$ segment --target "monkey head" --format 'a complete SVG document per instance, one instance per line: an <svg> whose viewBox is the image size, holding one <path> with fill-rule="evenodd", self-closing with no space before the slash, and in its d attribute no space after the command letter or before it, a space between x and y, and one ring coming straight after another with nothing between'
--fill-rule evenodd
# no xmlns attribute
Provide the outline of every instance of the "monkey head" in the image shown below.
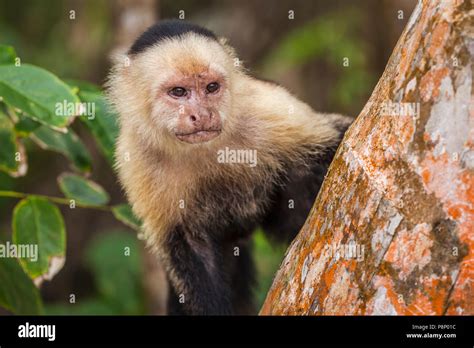
<svg viewBox="0 0 474 348"><path fill-rule="evenodd" d="M178 140L192 144L206 142L216 138L222 132L222 118L221 113L223 100L226 96L226 80L223 73L209 65L193 64L193 69L189 73L178 70L176 71L158 87L153 114L159 117L164 114L167 109L173 112L167 114L167 119L159 118L165 122L164 126L169 128Z"/></svg>
<svg viewBox="0 0 474 348"><path fill-rule="evenodd" d="M233 52L222 42L213 37L209 37L190 32L185 34L160 40L141 50L132 48L128 56L128 61L116 64L114 77L109 81L109 96L120 115L122 128L131 127L158 146L169 148L191 149L195 144L207 145L217 138L224 137L227 119L231 113L231 94L233 76L237 70L234 66Z"/></svg>

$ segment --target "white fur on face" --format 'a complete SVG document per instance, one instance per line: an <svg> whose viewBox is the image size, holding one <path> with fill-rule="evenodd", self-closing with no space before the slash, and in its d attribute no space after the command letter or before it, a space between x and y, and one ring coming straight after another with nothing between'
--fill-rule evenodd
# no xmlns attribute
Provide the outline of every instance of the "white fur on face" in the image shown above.
<svg viewBox="0 0 474 348"><path fill-rule="evenodd" d="M120 115L120 123L123 128L135 129L137 133L142 134L148 141L150 146L157 148L175 147L175 151L181 150L190 150L189 146L185 147L171 134L176 127L178 107L169 107L160 96L163 85L168 81L179 76L187 76L198 73L204 68L218 73L226 79L226 89L217 109L222 118L220 122L224 125L231 108L230 92L232 80L235 73L234 62L231 49L216 41L194 34L190 33L178 39L167 39L158 43L141 53L131 57L129 66L123 66L119 63L114 68L108 83L109 89L109 97Z"/></svg>

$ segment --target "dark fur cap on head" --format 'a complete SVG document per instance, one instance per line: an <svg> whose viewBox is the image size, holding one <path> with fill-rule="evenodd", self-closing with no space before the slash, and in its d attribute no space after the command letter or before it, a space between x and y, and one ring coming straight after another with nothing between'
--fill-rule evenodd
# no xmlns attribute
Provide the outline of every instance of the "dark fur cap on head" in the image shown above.
<svg viewBox="0 0 474 348"><path fill-rule="evenodd" d="M217 41L216 35L211 31L203 27L180 20L164 20L148 28L133 44L128 53L133 55L142 52L151 46L163 40L171 38L178 37L191 32Z"/></svg>

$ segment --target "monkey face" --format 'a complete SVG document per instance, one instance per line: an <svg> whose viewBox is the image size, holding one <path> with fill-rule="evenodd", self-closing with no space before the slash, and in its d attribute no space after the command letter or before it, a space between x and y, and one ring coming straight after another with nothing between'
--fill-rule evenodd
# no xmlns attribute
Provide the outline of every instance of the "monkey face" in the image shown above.
<svg viewBox="0 0 474 348"><path fill-rule="evenodd" d="M211 140L219 136L222 130L222 123L221 110L222 102L226 95L226 83L224 77L220 74L206 67L203 69L199 69L190 75L177 72L159 88L157 98L171 110L175 110L175 116L171 119L172 131L178 140L189 144L203 143Z"/></svg>
<svg viewBox="0 0 474 348"><path fill-rule="evenodd" d="M230 134L232 110L232 82L239 72L234 65L234 58L225 45L219 42L191 34L175 39L165 40L135 55L130 56L130 63L124 66L120 60L114 67L115 73L109 82L109 97L120 115L121 128L126 132L141 134L143 139L151 146L172 152L182 150L187 152L200 144L208 147L218 145Z"/></svg>

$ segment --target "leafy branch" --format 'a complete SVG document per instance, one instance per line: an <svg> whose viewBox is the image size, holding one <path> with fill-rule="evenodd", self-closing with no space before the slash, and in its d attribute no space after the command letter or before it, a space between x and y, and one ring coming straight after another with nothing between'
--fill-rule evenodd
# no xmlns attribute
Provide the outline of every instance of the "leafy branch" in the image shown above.
<svg viewBox="0 0 474 348"><path fill-rule="evenodd" d="M19 198L26 198L30 196L34 196L43 198L47 200L58 204L71 206L71 200L66 198L56 197L38 194L31 194L13 191L4 191L0 190L0 197ZM111 211L113 207L107 206L103 206L75 203L75 207L76 206L80 208L95 209L105 211Z"/></svg>
<svg viewBox="0 0 474 348"><path fill-rule="evenodd" d="M12 211L12 240L14 245L35 245L38 249L38 260L25 258L13 259L1 254L5 249L5 244L0 242L0 306L18 314L33 314L42 312L41 298L34 284L40 284L42 280L49 279L61 269L66 253L66 230L62 215L56 204L97 210L112 213L117 220L138 231L141 223L133 214L129 204L109 205L110 195L98 184L86 178L92 170L92 157L80 138L71 127L78 120L85 125L94 138L98 148L111 167L114 162L115 139L118 133L115 115L110 111L100 88L90 83L72 80L62 80L49 71L36 66L21 63L13 47L0 45L0 170L15 178L28 175L28 155L25 140L30 140L44 150L60 153L69 160L73 172L61 174L56 180L64 197L57 197L19 192L5 189L0 182L0 197L20 199Z"/></svg>

